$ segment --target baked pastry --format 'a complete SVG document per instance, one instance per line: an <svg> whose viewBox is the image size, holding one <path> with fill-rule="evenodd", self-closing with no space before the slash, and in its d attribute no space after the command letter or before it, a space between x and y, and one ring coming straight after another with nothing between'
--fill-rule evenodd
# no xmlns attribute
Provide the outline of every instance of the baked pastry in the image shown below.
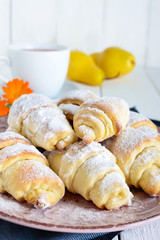
<svg viewBox="0 0 160 240"><path fill-rule="evenodd" d="M93 140L98 142L108 138L114 135L117 135L125 128L129 118L129 107L127 102L122 99L117 98L113 97L101 97L103 98L95 99L89 99L84 102L80 107L79 111L74 115L73 123L76 134L86 143L91 143Z"/></svg>
<svg viewBox="0 0 160 240"><path fill-rule="evenodd" d="M128 127L119 135L115 137L115 136L108 140L103 143L116 157L118 166L120 167L126 178L128 185L132 185L137 188L141 187L145 192L151 195L160 195L160 135L156 131L149 127L145 126L142 126L136 129Z"/></svg>
<svg viewBox="0 0 160 240"><path fill-rule="evenodd" d="M155 130L156 131L157 131L157 127L156 126L153 122L143 115L139 113L131 111L130 110L129 122L128 120L127 127L129 126L133 128L137 128L141 126L147 126Z"/></svg>
<svg viewBox="0 0 160 240"><path fill-rule="evenodd" d="M92 200L95 205L101 209L106 208L110 210L121 207L121 206L130 204L132 195L125 181L124 175L116 163L116 159L113 154L104 147L103 148L100 144L93 141L91 144L87 145L82 140L71 145L66 149L62 151L54 150L49 154L48 159L50 166L60 177L69 191L73 193L77 193L83 196L87 200Z"/></svg>
<svg viewBox="0 0 160 240"><path fill-rule="evenodd" d="M4 132L0 133L0 150L8 146L10 146L17 143L23 143L21 144L31 145L31 142L27 139L19 134L18 134L14 132Z"/></svg>
<svg viewBox="0 0 160 240"><path fill-rule="evenodd" d="M20 135L16 133L10 132L0 133L0 192L7 192L20 202L25 200L29 203L41 208L49 207L53 205L57 202L63 197L64 193L64 185L60 178L48 167L48 162L44 156L26 139Z"/></svg>
<svg viewBox="0 0 160 240"><path fill-rule="evenodd" d="M65 116L52 100L45 96L40 94L33 93L28 95L23 95L15 101L10 109L8 119L8 124L11 130L20 133L31 141L33 145L43 148L47 150L51 150L55 148L62 149L66 147L70 144L77 140L77 137Z"/></svg>
<svg viewBox="0 0 160 240"><path fill-rule="evenodd" d="M98 98L98 96L90 91L74 90L67 92L64 96L60 98L57 104L63 112L66 115L67 119L73 120L73 117L75 113L79 110L79 106L85 101L90 98Z"/></svg>

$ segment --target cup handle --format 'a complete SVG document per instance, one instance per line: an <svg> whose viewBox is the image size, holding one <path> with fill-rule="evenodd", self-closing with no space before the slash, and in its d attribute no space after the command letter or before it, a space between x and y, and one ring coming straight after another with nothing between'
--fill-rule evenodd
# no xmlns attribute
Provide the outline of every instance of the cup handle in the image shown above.
<svg viewBox="0 0 160 240"><path fill-rule="evenodd" d="M4 56L0 56L0 61L2 61L6 62L9 67L11 64L9 58ZM5 81L3 82L8 82L8 80L4 77L0 75L0 80Z"/></svg>

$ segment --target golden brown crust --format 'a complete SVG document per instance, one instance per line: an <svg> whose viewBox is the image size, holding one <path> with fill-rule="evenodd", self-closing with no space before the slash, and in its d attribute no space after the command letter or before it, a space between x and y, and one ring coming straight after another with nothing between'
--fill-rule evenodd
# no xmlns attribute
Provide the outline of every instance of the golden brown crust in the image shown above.
<svg viewBox="0 0 160 240"><path fill-rule="evenodd" d="M87 145L82 140L73 144L67 149L64 151L52 151L48 157L48 160L51 168L60 176L68 190L73 193L77 193L83 196L87 200L92 200L95 205L101 209L106 208L110 210L129 204L133 195L130 192L128 187L125 182L124 176L120 169L116 164L116 160L113 154L99 144L93 141L91 144Z"/></svg>
<svg viewBox="0 0 160 240"><path fill-rule="evenodd" d="M73 104L80 106L83 102L90 98L98 98L98 96L92 92L90 91L74 90L72 91L70 91L66 93L66 95L61 98L60 99L57 104L58 106L63 103L68 104L68 103Z"/></svg>
<svg viewBox="0 0 160 240"><path fill-rule="evenodd" d="M61 97L57 104L63 112L66 115L67 119L73 120L73 117L75 113L79 110L79 106L88 99L93 98L98 98L98 96L90 91L75 90L67 92L62 98Z"/></svg>
<svg viewBox="0 0 160 240"><path fill-rule="evenodd" d="M15 198L20 201L24 201L25 200L29 203L34 205L40 207L40 208L49 207L53 205L63 197L65 189L64 190L64 185L60 178L48 167L42 163L31 160L23 160L18 162L17 162L10 167L5 170L2 175L3 181L3 185L6 191L12 195Z"/></svg>
<svg viewBox="0 0 160 240"><path fill-rule="evenodd" d="M80 107L79 111L74 115L73 123L74 125L74 129L77 135L81 138L87 143L89 143L93 141L102 141L114 135L118 135L125 127L128 121L129 115L129 107L127 103L123 99L115 98L111 97L111 98L102 97L104 98L94 99L89 99L83 103Z"/></svg>
<svg viewBox="0 0 160 240"><path fill-rule="evenodd" d="M145 126L140 127L135 129L130 127L128 127L118 136L105 141L104 145L115 155L117 159L117 163L123 172L126 178L127 183L136 187L140 187L149 194L158 194L160 191L160 186L158 178L158 174L160 174L160 135L156 131L149 127ZM154 183L152 182L154 178Z"/></svg>
<svg viewBox="0 0 160 240"><path fill-rule="evenodd" d="M33 146L32 146L28 140L18 134L11 132L0 133L1 148L0 151L0 192L7 192L15 198L20 201L24 201L25 200L29 203L41 208L49 207L53 205L63 197L65 191L63 182L60 179L48 166L48 162L46 158Z"/></svg>
<svg viewBox="0 0 160 240"><path fill-rule="evenodd" d="M0 149L4 148L8 146L10 146L14 144L19 142L19 143L31 145L31 142L30 141L19 134L12 132L2 132L4 133L0 133Z"/></svg>
<svg viewBox="0 0 160 240"><path fill-rule="evenodd" d="M56 147L61 149L66 147L70 144L74 142L77 138L72 128L67 120L65 116L52 100L47 97L40 94L33 93L28 95L23 95L18 99L14 102L10 110L8 118L8 123L11 128L17 131L24 136L30 140L32 144L38 147L41 147L47 150L51 150Z"/></svg>
<svg viewBox="0 0 160 240"><path fill-rule="evenodd" d="M129 120L127 124L127 128L129 126L133 128L137 128L141 126L147 126L151 128L156 131L158 131L157 126L149 119L143 115L136 112L130 111L130 115Z"/></svg>

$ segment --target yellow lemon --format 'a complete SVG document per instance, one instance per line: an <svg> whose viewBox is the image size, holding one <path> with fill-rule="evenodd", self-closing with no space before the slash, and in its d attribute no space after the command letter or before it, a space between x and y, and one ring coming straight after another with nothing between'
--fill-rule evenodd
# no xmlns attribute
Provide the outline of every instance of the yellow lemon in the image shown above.
<svg viewBox="0 0 160 240"><path fill-rule="evenodd" d="M128 73L132 71L134 69L136 62L135 57L130 53L120 48L116 47L110 47L99 53L95 53L91 54L91 56L95 63L104 71L106 79L107 78L115 78Z"/></svg>
<svg viewBox="0 0 160 240"><path fill-rule="evenodd" d="M88 84L93 85L99 85L103 82L104 78L104 74L102 70L96 65L90 56L80 51L71 51L70 55L70 59L68 71L67 76L72 80L77 81Z"/></svg>

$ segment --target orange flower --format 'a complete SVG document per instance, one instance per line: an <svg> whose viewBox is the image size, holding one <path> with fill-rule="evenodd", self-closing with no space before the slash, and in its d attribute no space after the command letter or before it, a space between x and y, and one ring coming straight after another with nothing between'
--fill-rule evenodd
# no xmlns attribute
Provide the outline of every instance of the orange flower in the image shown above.
<svg viewBox="0 0 160 240"><path fill-rule="evenodd" d="M9 109L6 105L8 102L5 100L1 100L1 97L0 100L0 117L8 115Z"/></svg>
<svg viewBox="0 0 160 240"><path fill-rule="evenodd" d="M12 103L18 98L22 95L25 94L29 94L33 92L33 90L28 87L29 85L29 83L22 80L17 79L13 79L13 80L8 82L6 88L5 86L3 87L2 88L5 94L4 93L3 97L8 100L8 103Z"/></svg>

